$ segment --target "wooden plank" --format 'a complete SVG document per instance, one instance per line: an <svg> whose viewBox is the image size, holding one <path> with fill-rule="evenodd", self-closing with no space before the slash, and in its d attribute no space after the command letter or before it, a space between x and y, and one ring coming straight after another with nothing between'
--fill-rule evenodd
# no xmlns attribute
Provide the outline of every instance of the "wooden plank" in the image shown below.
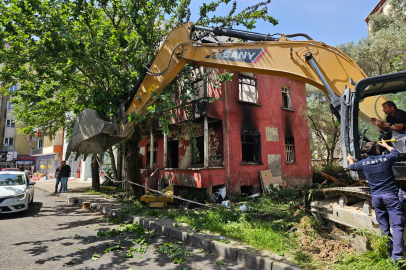
<svg viewBox="0 0 406 270"><path fill-rule="evenodd" d="M260 178L263 186L264 192L264 193L268 193L268 190L265 188L268 186L275 183L274 182L272 175L272 172L269 170L259 171L260 174Z"/></svg>

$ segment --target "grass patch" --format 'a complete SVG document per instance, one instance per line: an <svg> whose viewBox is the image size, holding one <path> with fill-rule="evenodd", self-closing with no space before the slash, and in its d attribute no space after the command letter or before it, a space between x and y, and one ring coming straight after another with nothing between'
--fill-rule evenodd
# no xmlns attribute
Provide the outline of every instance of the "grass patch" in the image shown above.
<svg viewBox="0 0 406 270"><path fill-rule="evenodd" d="M357 255L353 253L348 254L339 248L335 248L336 255L330 260L320 260L317 253L324 252L322 245L318 251L312 250L313 244L319 241L345 241L322 230L319 222L306 212L300 204L302 199L296 191L278 191L270 196L263 195L253 198L244 194L232 199L231 210L220 206L216 209L200 208L193 210L185 210L185 208L172 205L164 209L158 209L148 208L138 201L128 203L126 208L122 209L118 218L110 220L114 223L123 223L126 216L139 214L151 216L157 220L164 217L171 219L178 223L187 223L191 229L202 232L207 231L220 234L228 239L234 239L257 248L278 254L305 269L394 269L401 269L392 263L386 247L386 238L368 233L371 249L362 255ZM242 213L238 208L244 204L248 207L250 213ZM309 245L303 244L303 241L308 241Z"/></svg>
<svg viewBox="0 0 406 270"><path fill-rule="evenodd" d="M398 270L402 267L406 265L406 261L404 259L400 260L397 264L393 263L387 248L386 242L388 237L372 234L366 234L371 244L371 249L364 253L360 255L354 253L348 254L343 255L335 264L335 269L340 270L356 270L371 269L394 270Z"/></svg>

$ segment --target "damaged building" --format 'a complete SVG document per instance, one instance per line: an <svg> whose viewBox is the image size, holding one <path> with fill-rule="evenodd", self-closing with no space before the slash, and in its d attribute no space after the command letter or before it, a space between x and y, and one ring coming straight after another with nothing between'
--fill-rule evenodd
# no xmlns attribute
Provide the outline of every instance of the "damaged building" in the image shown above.
<svg viewBox="0 0 406 270"><path fill-rule="evenodd" d="M195 140L189 138L190 131L183 127L184 115L181 109L176 112L168 135L162 134L162 130L157 123L149 136L139 141L143 183L150 187L171 183L178 187L203 189L209 194L222 187L226 187L228 194L263 192L260 179L259 172L265 170L271 170L273 179L285 181L288 186L302 186L311 182L312 175L306 100L305 83L286 78L235 71L226 71L233 74L233 80L216 87L202 79L196 80L195 87L199 88L200 96L192 102L196 112L192 130ZM213 102L201 101L203 97L217 99Z"/></svg>

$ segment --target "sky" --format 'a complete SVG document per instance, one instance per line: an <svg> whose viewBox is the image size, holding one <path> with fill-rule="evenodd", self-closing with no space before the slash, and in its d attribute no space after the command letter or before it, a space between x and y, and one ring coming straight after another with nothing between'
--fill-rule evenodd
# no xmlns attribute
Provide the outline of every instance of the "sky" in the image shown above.
<svg viewBox="0 0 406 270"><path fill-rule="evenodd" d="M268 7L268 14L280 21L277 26L261 21L257 22L257 28L252 31L265 34L282 33L288 34L301 33L305 33L315 40L320 41L332 46L336 46L341 43L346 43L352 41L357 41L363 37L367 36L367 25L364 20L380 0L276 0L272 0ZM192 15L191 20L195 22L198 18L199 8L203 3L209 3L212 1L204 0L191 0L191 11ZM237 0L237 12L248 6L252 5L262 0ZM222 4L214 14L219 15L228 14L232 5L232 0L228 5ZM247 29L240 28L242 31Z"/></svg>

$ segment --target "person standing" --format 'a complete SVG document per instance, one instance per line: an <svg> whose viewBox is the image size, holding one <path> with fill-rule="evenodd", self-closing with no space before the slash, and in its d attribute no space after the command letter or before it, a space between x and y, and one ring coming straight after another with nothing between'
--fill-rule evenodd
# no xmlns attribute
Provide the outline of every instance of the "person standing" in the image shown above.
<svg viewBox="0 0 406 270"><path fill-rule="evenodd" d="M69 178L71 173L71 169L69 165L66 165L66 160L62 161L61 172L62 190L62 192L67 192L67 186L68 178Z"/></svg>
<svg viewBox="0 0 406 270"><path fill-rule="evenodd" d="M353 157L349 154L347 158L350 164L349 169L355 171L363 171L368 181L371 191L372 199L372 203L376 214L376 218L380 226L383 235L388 235L389 237L387 244L393 261L403 258L403 247L404 245L403 234L405 223L404 215L398 195L398 187L396 183L392 167L399 155L399 151L390 146L383 140L379 145L387 149L391 154L382 155L374 142L368 142L363 146L363 150L369 157L355 163ZM389 231L391 226L393 234Z"/></svg>
<svg viewBox="0 0 406 270"><path fill-rule="evenodd" d="M54 177L56 178L55 193L57 193L58 187L59 183L60 184L60 188L59 191L61 194L63 186L61 179L61 169L62 165L60 166L56 169Z"/></svg>

